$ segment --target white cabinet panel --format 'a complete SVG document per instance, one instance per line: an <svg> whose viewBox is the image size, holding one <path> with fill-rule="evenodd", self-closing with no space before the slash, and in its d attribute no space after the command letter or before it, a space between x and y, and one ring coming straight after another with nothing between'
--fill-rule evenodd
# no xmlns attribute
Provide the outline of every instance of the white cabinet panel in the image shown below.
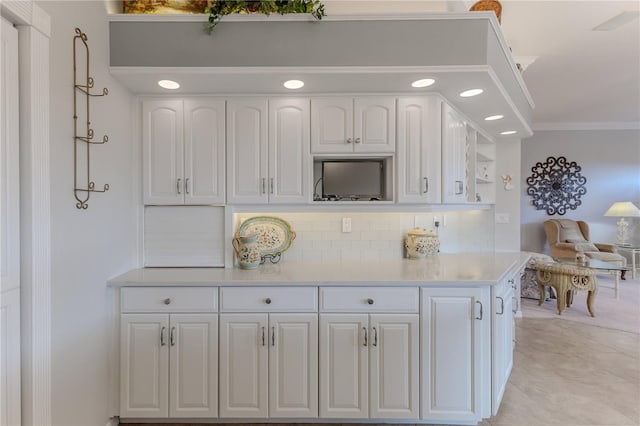
<svg viewBox="0 0 640 426"><path fill-rule="evenodd" d="M381 315L376 313L370 317L370 384L370 418L376 418L415 419L419 418L419 346L418 342L419 318L417 314L404 315L396 314Z"/></svg>
<svg viewBox="0 0 640 426"><path fill-rule="evenodd" d="M20 425L21 411L21 402L20 393L21 387L20 362L20 289L17 288L0 293L0 372L2 373L0 383L0 425L7 426Z"/></svg>
<svg viewBox="0 0 640 426"><path fill-rule="evenodd" d="M281 99L269 99L269 203L304 203L309 201L310 183L310 113L309 100L303 98Z"/></svg>
<svg viewBox="0 0 640 426"><path fill-rule="evenodd" d="M184 124L182 100L170 99L144 101L142 107L143 165L143 183L144 191L143 196L145 204L183 204L182 188L184 176L184 139L183 128Z"/></svg>
<svg viewBox="0 0 640 426"><path fill-rule="evenodd" d="M120 417L155 417L159 418L168 416L168 390L169 344L168 340L169 314L121 314L120 344L121 354Z"/></svg>
<svg viewBox="0 0 640 426"><path fill-rule="evenodd" d="M142 104L143 170L143 204L154 205L193 204L207 204L224 203L225 199L224 171L225 133L225 100L204 98L195 100L169 99L144 100Z"/></svg>
<svg viewBox="0 0 640 426"><path fill-rule="evenodd" d="M368 366L368 314L321 314L320 319L320 417L327 418L367 418L369 414Z"/></svg>
<svg viewBox="0 0 640 426"><path fill-rule="evenodd" d="M311 98L311 153L395 153L395 97L361 97L355 98L341 97Z"/></svg>
<svg viewBox="0 0 640 426"><path fill-rule="evenodd" d="M268 330L268 314L221 314L220 319L220 402L219 412L221 417L268 417Z"/></svg>
<svg viewBox="0 0 640 426"><path fill-rule="evenodd" d="M354 99L354 152L371 153L391 153L395 152L396 125L396 117L395 98L391 97L365 97Z"/></svg>
<svg viewBox="0 0 640 426"><path fill-rule="evenodd" d="M404 287L405 288L393 287L322 287L320 290L321 312L370 312L385 313L389 312L404 313L419 313L419 293L418 288Z"/></svg>
<svg viewBox="0 0 640 426"><path fill-rule="evenodd" d="M481 390L483 349L482 344L482 322L489 323L489 312L484 313L483 309L489 310L481 288L422 288L422 329L421 333L422 359L422 419L443 422L452 421L464 421L475 422L481 419Z"/></svg>
<svg viewBox="0 0 640 426"><path fill-rule="evenodd" d="M311 100L311 144L312 152L317 153L344 153L353 152L353 98L318 98Z"/></svg>
<svg viewBox="0 0 640 426"><path fill-rule="evenodd" d="M184 100L184 128L185 132L184 149L184 192L185 204L212 204L225 202L225 100Z"/></svg>
<svg viewBox="0 0 640 426"><path fill-rule="evenodd" d="M436 97L416 97L414 98L399 98L397 112L397 129L398 203L427 203L432 204L441 202L441 103Z"/></svg>
<svg viewBox="0 0 640 426"><path fill-rule="evenodd" d="M269 393L270 417L318 417L318 314L270 314L269 320L270 334L269 375Z"/></svg>
<svg viewBox="0 0 640 426"><path fill-rule="evenodd" d="M227 104L227 190L229 203L266 203L268 199L267 187L268 169L267 151L268 147L267 122L267 98L230 99Z"/></svg>
<svg viewBox="0 0 640 426"><path fill-rule="evenodd" d="M443 203L466 203L467 199L467 132L466 123L459 113L447 104L443 102L442 107L442 169Z"/></svg>
<svg viewBox="0 0 640 426"><path fill-rule="evenodd" d="M221 295L221 311L226 313L233 312L317 312L317 287L224 287L220 289Z"/></svg>
<svg viewBox="0 0 640 426"><path fill-rule="evenodd" d="M217 417L218 393L218 316L213 314L172 314L169 334L170 354L170 373L169 380L170 386L169 417Z"/></svg>
<svg viewBox="0 0 640 426"><path fill-rule="evenodd" d="M186 287L126 287L121 289L120 294L120 309L122 313L148 313L181 312L216 312L218 304L217 297L218 289L211 287Z"/></svg>
<svg viewBox="0 0 640 426"><path fill-rule="evenodd" d="M492 339L492 414L496 415L504 394L509 376L513 367L514 313L513 297L514 293L510 282L504 280L501 284L496 286L492 289L495 293L493 298Z"/></svg>

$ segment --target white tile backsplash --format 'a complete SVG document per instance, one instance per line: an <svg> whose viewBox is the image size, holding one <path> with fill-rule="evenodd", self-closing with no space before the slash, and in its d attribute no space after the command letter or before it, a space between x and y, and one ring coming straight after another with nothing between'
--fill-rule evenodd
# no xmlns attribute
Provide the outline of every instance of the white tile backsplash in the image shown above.
<svg viewBox="0 0 640 426"><path fill-rule="evenodd" d="M493 209L487 210L417 213L373 212L369 213L355 212L338 213L334 212L320 213L239 213L235 214L236 230L239 223L251 217L263 215L274 216L284 219L289 223L297 235L291 247L283 256L284 261L374 261L382 259L405 257L403 243L406 233L414 228L414 223L429 224L426 228L433 230L433 217L437 215L442 225L438 230L441 246L441 252L473 252L492 251L494 247L494 234ZM343 217L351 218L353 232L347 233L341 232ZM447 226L443 226L445 215Z"/></svg>

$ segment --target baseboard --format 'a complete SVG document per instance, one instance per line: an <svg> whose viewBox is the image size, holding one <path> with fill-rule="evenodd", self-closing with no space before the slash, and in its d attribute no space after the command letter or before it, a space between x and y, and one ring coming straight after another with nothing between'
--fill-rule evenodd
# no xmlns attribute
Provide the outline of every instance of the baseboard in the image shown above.
<svg viewBox="0 0 640 426"><path fill-rule="evenodd" d="M119 417L116 416L116 417L111 418L106 424L105 426L119 426L120 422L119 421Z"/></svg>

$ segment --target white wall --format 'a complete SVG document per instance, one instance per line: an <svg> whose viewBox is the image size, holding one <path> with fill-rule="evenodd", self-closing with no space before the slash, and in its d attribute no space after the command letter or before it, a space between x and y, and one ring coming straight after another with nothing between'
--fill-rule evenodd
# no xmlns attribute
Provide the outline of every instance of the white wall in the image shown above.
<svg viewBox="0 0 640 426"><path fill-rule="evenodd" d="M54 425L104 426L107 422L108 351L107 338L107 279L134 267L136 232L132 187L132 98L108 73L108 28L104 3L97 1L77 1L63 2L43 1L38 4L51 16L52 26L51 49L51 143L52 309L52 416ZM108 133L110 143L91 147L91 174L98 187L107 182L111 188L108 193L91 195L88 210L77 210L73 191L73 75L72 42L76 26L87 34L91 57L91 74L94 78L96 92L108 87L110 95L91 99L91 119L97 140Z"/></svg>
<svg viewBox="0 0 640 426"><path fill-rule="evenodd" d="M516 251L520 250L520 184L521 168L520 164L521 150L521 140L497 140L496 145L496 196L495 213L502 215L507 219L508 223L495 223L495 251ZM512 177L511 183L513 184L513 189L506 189L502 179L503 175L508 175Z"/></svg>
<svg viewBox="0 0 640 426"><path fill-rule="evenodd" d="M586 221L590 227L591 239L596 242L615 242L617 218L603 217L604 212L616 201L631 201L640 208L640 130L591 130L589 131L537 131L532 138L524 140L522 144L522 176L520 181L521 205L521 246L524 251L549 252L542 223L549 218L566 218ZM535 210L531 203L531 197L526 194L526 178L531 175L531 168L538 162L543 162L550 156L564 156L569 161L575 161L582 167L581 174L586 177L586 194L581 197L582 203L576 210L570 210L563 216L556 215L550 216L543 210ZM638 218L630 222L633 229L635 242L640 244L640 226Z"/></svg>

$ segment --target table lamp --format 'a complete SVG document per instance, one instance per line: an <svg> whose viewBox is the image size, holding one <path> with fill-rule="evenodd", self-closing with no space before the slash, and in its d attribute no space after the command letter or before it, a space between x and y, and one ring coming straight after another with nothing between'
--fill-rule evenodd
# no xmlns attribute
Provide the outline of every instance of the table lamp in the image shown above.
<svg viewBox="0 0 640 426"><path fill-rule="evenodd" d="M620 217L620 219L617 223L617 239L616 244L623 246L629 245L628 240L628 230L629 224L625 221L624 217L640 217L640 209L627 200L626 202L616 202L605 212L604 216L616 217Z"/></svg>

